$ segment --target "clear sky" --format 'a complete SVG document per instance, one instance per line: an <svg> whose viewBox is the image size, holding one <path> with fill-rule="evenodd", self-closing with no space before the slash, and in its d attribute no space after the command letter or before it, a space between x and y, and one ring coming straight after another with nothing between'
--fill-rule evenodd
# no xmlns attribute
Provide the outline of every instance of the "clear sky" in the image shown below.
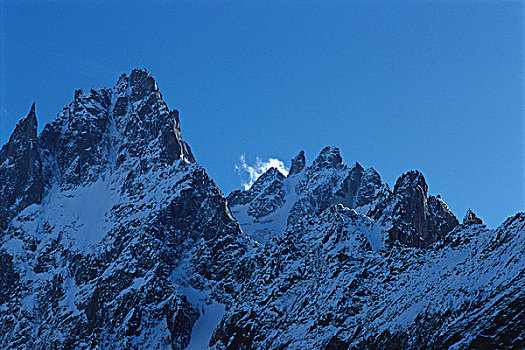
<svg viewBox="0 0 525 350"><path fill-rule="evenodd" d="M249 164L272 157L282 160L289 166L289 159L304 148L309 163L325 145L338 145L347 164L358 161L366 167L373 166L392 187L400 173L417 168L425 174L431 194L440 194L460 219L470 207L492 227L514 213L524 209L524 3L517 1L417 1L356 1L263 1L178 1L44 1L0 0L1 5L0 140L3 145L19 118L26 115L32 102L36 100L40 129L73 99L74 89L114 85L119 75L136 67L145 67L154 75L169 106L180 110L182 135L191 146L197 159L208 171L225 193L242 186L235 166L244 153Z"/></svg>

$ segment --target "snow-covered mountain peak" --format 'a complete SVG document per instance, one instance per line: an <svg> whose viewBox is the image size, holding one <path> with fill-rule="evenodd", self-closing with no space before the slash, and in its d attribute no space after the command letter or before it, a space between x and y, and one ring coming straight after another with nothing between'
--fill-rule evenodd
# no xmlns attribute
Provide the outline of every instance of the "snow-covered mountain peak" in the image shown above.
<svg viewBox="0 0 525 350"><path fill-rule="evenodd" d="M145 70L133 70L130 75L122 74L115 87L76 91L72 102L38 135L34 105L0 152L0 349L206 349L400 349L523 349L525 308L525 213L518 213L494 230L488 229L470 209L461 225L440 196L429 195L425 177L418 171L406 172L396 181L393 192L376 170L359 165L345 166L337 147L325 147L308 167L303 150L293 158L288 177L273 167L260 176L249 189L234 191L226 199L204 169L194 160L188 145L182 140L178 112L168 108L153 77Z"/></svg>
<svg viewBox="0 0 525 350"><path fill-rule="evenodd" d="M443 238L446 234L455 228L460 223L440 196L428 195L428 186L422 172L412 170L400 176L397 180L393 192L388 191L374 202L369 213L370 217L382 223L388 233L387 244L394 245L398 244L415 247L427 247Z"/></svg>
<svg viewBox="0 0 525 350"><path fill-rule="evenodd" d="M269 175L264 176L257 186L249 191L234 191L228 198L229 205L244 231L253 238L263 243L284 231L287 226L298 222L306 216L317 215L333 204L341 204L358 212L379 223L383 228L385 242L390 245L398 244L419 247L426 247L441 239L458 224L457 219L440 196L429 196L427 183L422 173L414 170L401 175L396 182L393 193L382 180L378 172L371 167L367 169L357 162L351 168L344 164L338 148L332 146L324 148L310 166L302 166L305 158L303 151L292 159L291 176L284 178L276 178L272 186L268 186ZM262 192L261 188L268 189Z"/></svg>
<svg viewBox="0 0 525 350"><path fill-rule="evenodd" d="M73 102L62 110L56 119L45 127L39 138L45 164L44 171L53 175L46 178L56 180L66 187L94 181L107 170L113 171L124 165L128 170L138 166L143 169L159 166L171 165L175 160L182 159L191 162L195 161L190 149L181 136L178 110L170 110L162 98L157 84L151 75L143 70L133 70L130 76L121 75L116 86L110 89L106 88L92 89L87 93L77 90Z"/></svg>

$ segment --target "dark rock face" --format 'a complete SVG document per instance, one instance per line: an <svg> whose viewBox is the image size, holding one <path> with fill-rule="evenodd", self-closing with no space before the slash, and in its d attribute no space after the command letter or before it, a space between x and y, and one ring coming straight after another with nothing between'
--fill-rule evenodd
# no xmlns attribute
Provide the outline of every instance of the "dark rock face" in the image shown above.
<svg viewBox="0 0 525 350"><path fill-rule="evenodd" d="M292 160L290 170L288 176L292 176L301 172L304 168L306 164L306 162L305 155L303 150L301 150Z"/></svg>
<svg viewBox="0 0 525 350"><path fill-rule="evenodd" d="M141 168L150 167L154 163L171 165L175 160L182 159L193 162L194 158L189 147L181 138L178 111L168 109L152 76L145 71L134 69L129 78L124 74L120 77L116 87L112 89L91 90L86 95L80 90L75 91L75 99L69 106L64 108L55 120L45 127L39 138L46 167L44 171L49 184L56 179L65 189L94 181L109 168L116 169L129 157L139 158Z"/></svg>
<svg viewBox="0 0 525 350"><path fill-rule="evenodd" d="M179 115L177 110L169 110L161 95L157 85L150 74L145 71L134 69L129 78L121 76L117 85L119 105L126 106L131 112L131 119L129 113L123 118L117 118L117 124L126 131L124 135L133 142L128 143L126 153L143 156L148 149L144 147L157 138L155 145L160 147L159 161L172 164L174 160L183 159L192 162L194 158L189 147L181 138ZM120 117L121 108L114 113ZM130 96L127 95L127 90L131 90Z"/></svg>
<svg viewBox="0 0 525 350"><path fill-rule="evenodd" d="M283 181L286 177L275 168L271 168L259 177L248 190L244 191L237 190L232 192L227 198L229 205L243 205L257 201L250 205L250 210L259 217L261 216L268 215L263 213L265 211L268 213L272 211L271 207L277 206L272 210L276 209L283 196L282 189Z"/></svg>
<svg viewBox="0 0 525 350"><path fill-rule="evenodd" d="M252 218L254 223L257 224L269 215L279 210L285 203L286 192L285 189L285 176L275 168L270 168L267 172L260 176L252 186L247 191L234 191L228 195L227 200L229 208L242 207L248 216ZM252 235L253 238L264 241L268 238L269 234L264 229ZM244 229L249 231L249 227Z"/></svg>
<svg viewBox="0 0 525 350"><path fill-rule="evenodd" d="M407 246L416 247L426 247L442 238L456 226L460 223L439 196L437 197L427 195L428 187L422 174L417 171L411 171L399 177L393 190L394 202L393 208L391 213L383 213L384 216L391 217L392 222L392 226L389 232L389 239L391 244L399 243Z"/></svg>
<svg viewBox="0 0 525 350"><path fill-rule="evenodd" d="M252 187L257 195L252 197L255 198L250 203L248 210L248 214L256 218L261 218L273 212L279 208L284 204L284 199L285 193L283 187L284 186L283 181L285 177L277 169L272 168L260 177L260 181L257 181Z"/></svg>
<svg viewBox="0 0 525 350"><path fill-rule="evenodd" d="M383 185L380 175L372 168L366 170L357 162L350 170L349 175L344 179L342 184L336 195L340 197L340 202L350 208L355 208L364 206L370 204L374 200L377 191L381 189Z"/></svg>
<svg viewBox="0 0 525 350"><path fill-rule="evenodd" d="M70 188L85 183L95 181L110 165L109 153L112 141L109 135L110 117L106 110L110 107L111 91L104 89L98 91L90 91L88 95L84 95L81 89L75 92L75 99L69 106L64 108L53 122L45 126L39 138L44 165L45 180L48 187L56 180L65 188Z"/></svg>
<svg viewBox="0 0 525 350"><path fill-rule="evenodd" d="M394 228L390 233L390 237L393 241L397 241L410 246L419 246L423 244L419 241L425 241L430 238L428 214L430 213L427 194L428 187L422 174L416 171L411 171L401 176L396 182L394 189L394 196L400 199L397 206L393 209L393 216L395 221ZM408 234L404 231L413 231Z"/></svg>
<svg viewBox="0 0 525 350"><path fill-rule="evenodd" d="M4 145L0 151L0 232L6 229L8 223L16 214L29 205L40 202L43 193L42 172L41 160L38 147L38 141L36 136L37 130L37 123L35 111L35 105L33 104L27 117L23 118L17 125L7 144Z"/></svg>
<svg viewBox="0 0 525 350"><path fill-rule="evenodd" d="M483 221L479 218L476 215L470 208L467 212L463 219L463 224L472 225L479 225L483 224Z"/></svg>
<svg viewBox="0 0 525 350"><path fill-rule="evenodd" d="M19 276L14 266L12 256L4 252L0 252L0 305L7 303L17 294L17 288L16 288L19 283Z"/></svg>
<svg viewBox="0 0 525 350"><path fill-rule="evenodd" d="M336 147L325 147L314 161L312 167L317 169L326 168L339 168L343 166L342 162L342 158L340 154L340 150Z"/></svg>

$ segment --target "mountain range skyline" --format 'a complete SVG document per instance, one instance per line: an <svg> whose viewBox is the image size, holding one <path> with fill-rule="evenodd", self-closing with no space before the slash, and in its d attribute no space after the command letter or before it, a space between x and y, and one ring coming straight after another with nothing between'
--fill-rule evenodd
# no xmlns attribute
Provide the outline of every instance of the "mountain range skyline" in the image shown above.
<svg viewBox="0 0 525 350"><path fill-rule="evenodd" d="M258 156L250 157L254 160L252 164L248 164L245 153L239 155L233 166L232 174L236 174L239 178L237 187L234 186L230 189L223 189L219 184L219 186L226 196L233 191L243 188L248 190L258 178L268 170L272 168L277 169L286 176L293 162L282 159L275 158L271 156L267 159L262 159ZM465 213L469 210L474 209L476 212L476 204L466 205ZM494 227L500 224L503 219L494 223L490 221L495 219L489 219L489 225ZM401 171L398 176L407 171L417 169L417 165L413 167ZM36 102L32 102L31 111L36 111ZM395 181L395 177L391 182L386 182L393 188ZM43 130L43 125L39 123L38 132L39 133ZM454 199L451 195L450 203L454 203ZM340 153L344 154L345 150L341 149ZM82 93L83 89L76 89L81 93ZM317 153L309 155L313 158ZM455 213L460 216L464 213ZM335 147L338 145L329 145ZM453 204L451 208L455 208ZM220 180L217 181L220 185ZM434 194L440 194L439 192ZM482 216L483 219L487 220Z"/></svg>
<svg viewBox="0 0 525 350"><path fill-rule="evenodd" d="M193 145L195 154L226 194L243 186L234 166L241 166L240 156L245 153L247 165L254 166L257 157L264 161L274 157L290 167L289 160L303 149L309 162L326 146L337 146L348 165L356 161L366 167L374 167L391 187L406 170L419 169L429 180L429 192L447 198L451 209L460 217L470 206L492 228L525 206L523 72L523 3L518 1L391 2L385 1L329 2L307 1L303 4L268 2L215 2L211 3L119 1L105 2L52 2L3 0L0 4L0 140L4 144L20 118L26 115L34 101L41 126L51 121L72 98L74 89L114 85L116 77L135 68L147 68L156 78L170 106L181 111L184 138Z"/></svg>
<svg viewBox="0 0 525 350"><path fill-rule="evenodd" d="M34 104L0 150L0 347L8 349L202 349L225 350L248 349L457 349L522 349L523 343L525 213L519 211L492 230L470 209L460 222L442 197L429 194L426 177L416 169L402 174L391 188L374 168L345 164L338 147L327 146L309 163L301 150L293 159L286 175L271 167L247 189L234 191L225 197L184 139L179 111L168 106L152 74L136 68L129 74L121 74L114 87L75 91L73 100L37 135L38 120Z"/></svg>

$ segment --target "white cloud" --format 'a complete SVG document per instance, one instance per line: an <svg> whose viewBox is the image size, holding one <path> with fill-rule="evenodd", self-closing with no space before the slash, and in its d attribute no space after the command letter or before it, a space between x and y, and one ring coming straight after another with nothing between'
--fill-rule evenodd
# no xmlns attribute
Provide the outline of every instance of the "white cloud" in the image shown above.
<svg viewBox="0 0 525 350"><path fill-rule="evenodd" d="M244 186L245 190L248 190L258 178L270 168L277 168L284 176L288 175L289 169L285 166L284 162L278 159L274 158L269 158L266 162L257 157L256 158L255 164L249 166L246 162L246 158L244 154L239 157L240 165L235 165L235 168L241 177L241 184Z"/></svg>

